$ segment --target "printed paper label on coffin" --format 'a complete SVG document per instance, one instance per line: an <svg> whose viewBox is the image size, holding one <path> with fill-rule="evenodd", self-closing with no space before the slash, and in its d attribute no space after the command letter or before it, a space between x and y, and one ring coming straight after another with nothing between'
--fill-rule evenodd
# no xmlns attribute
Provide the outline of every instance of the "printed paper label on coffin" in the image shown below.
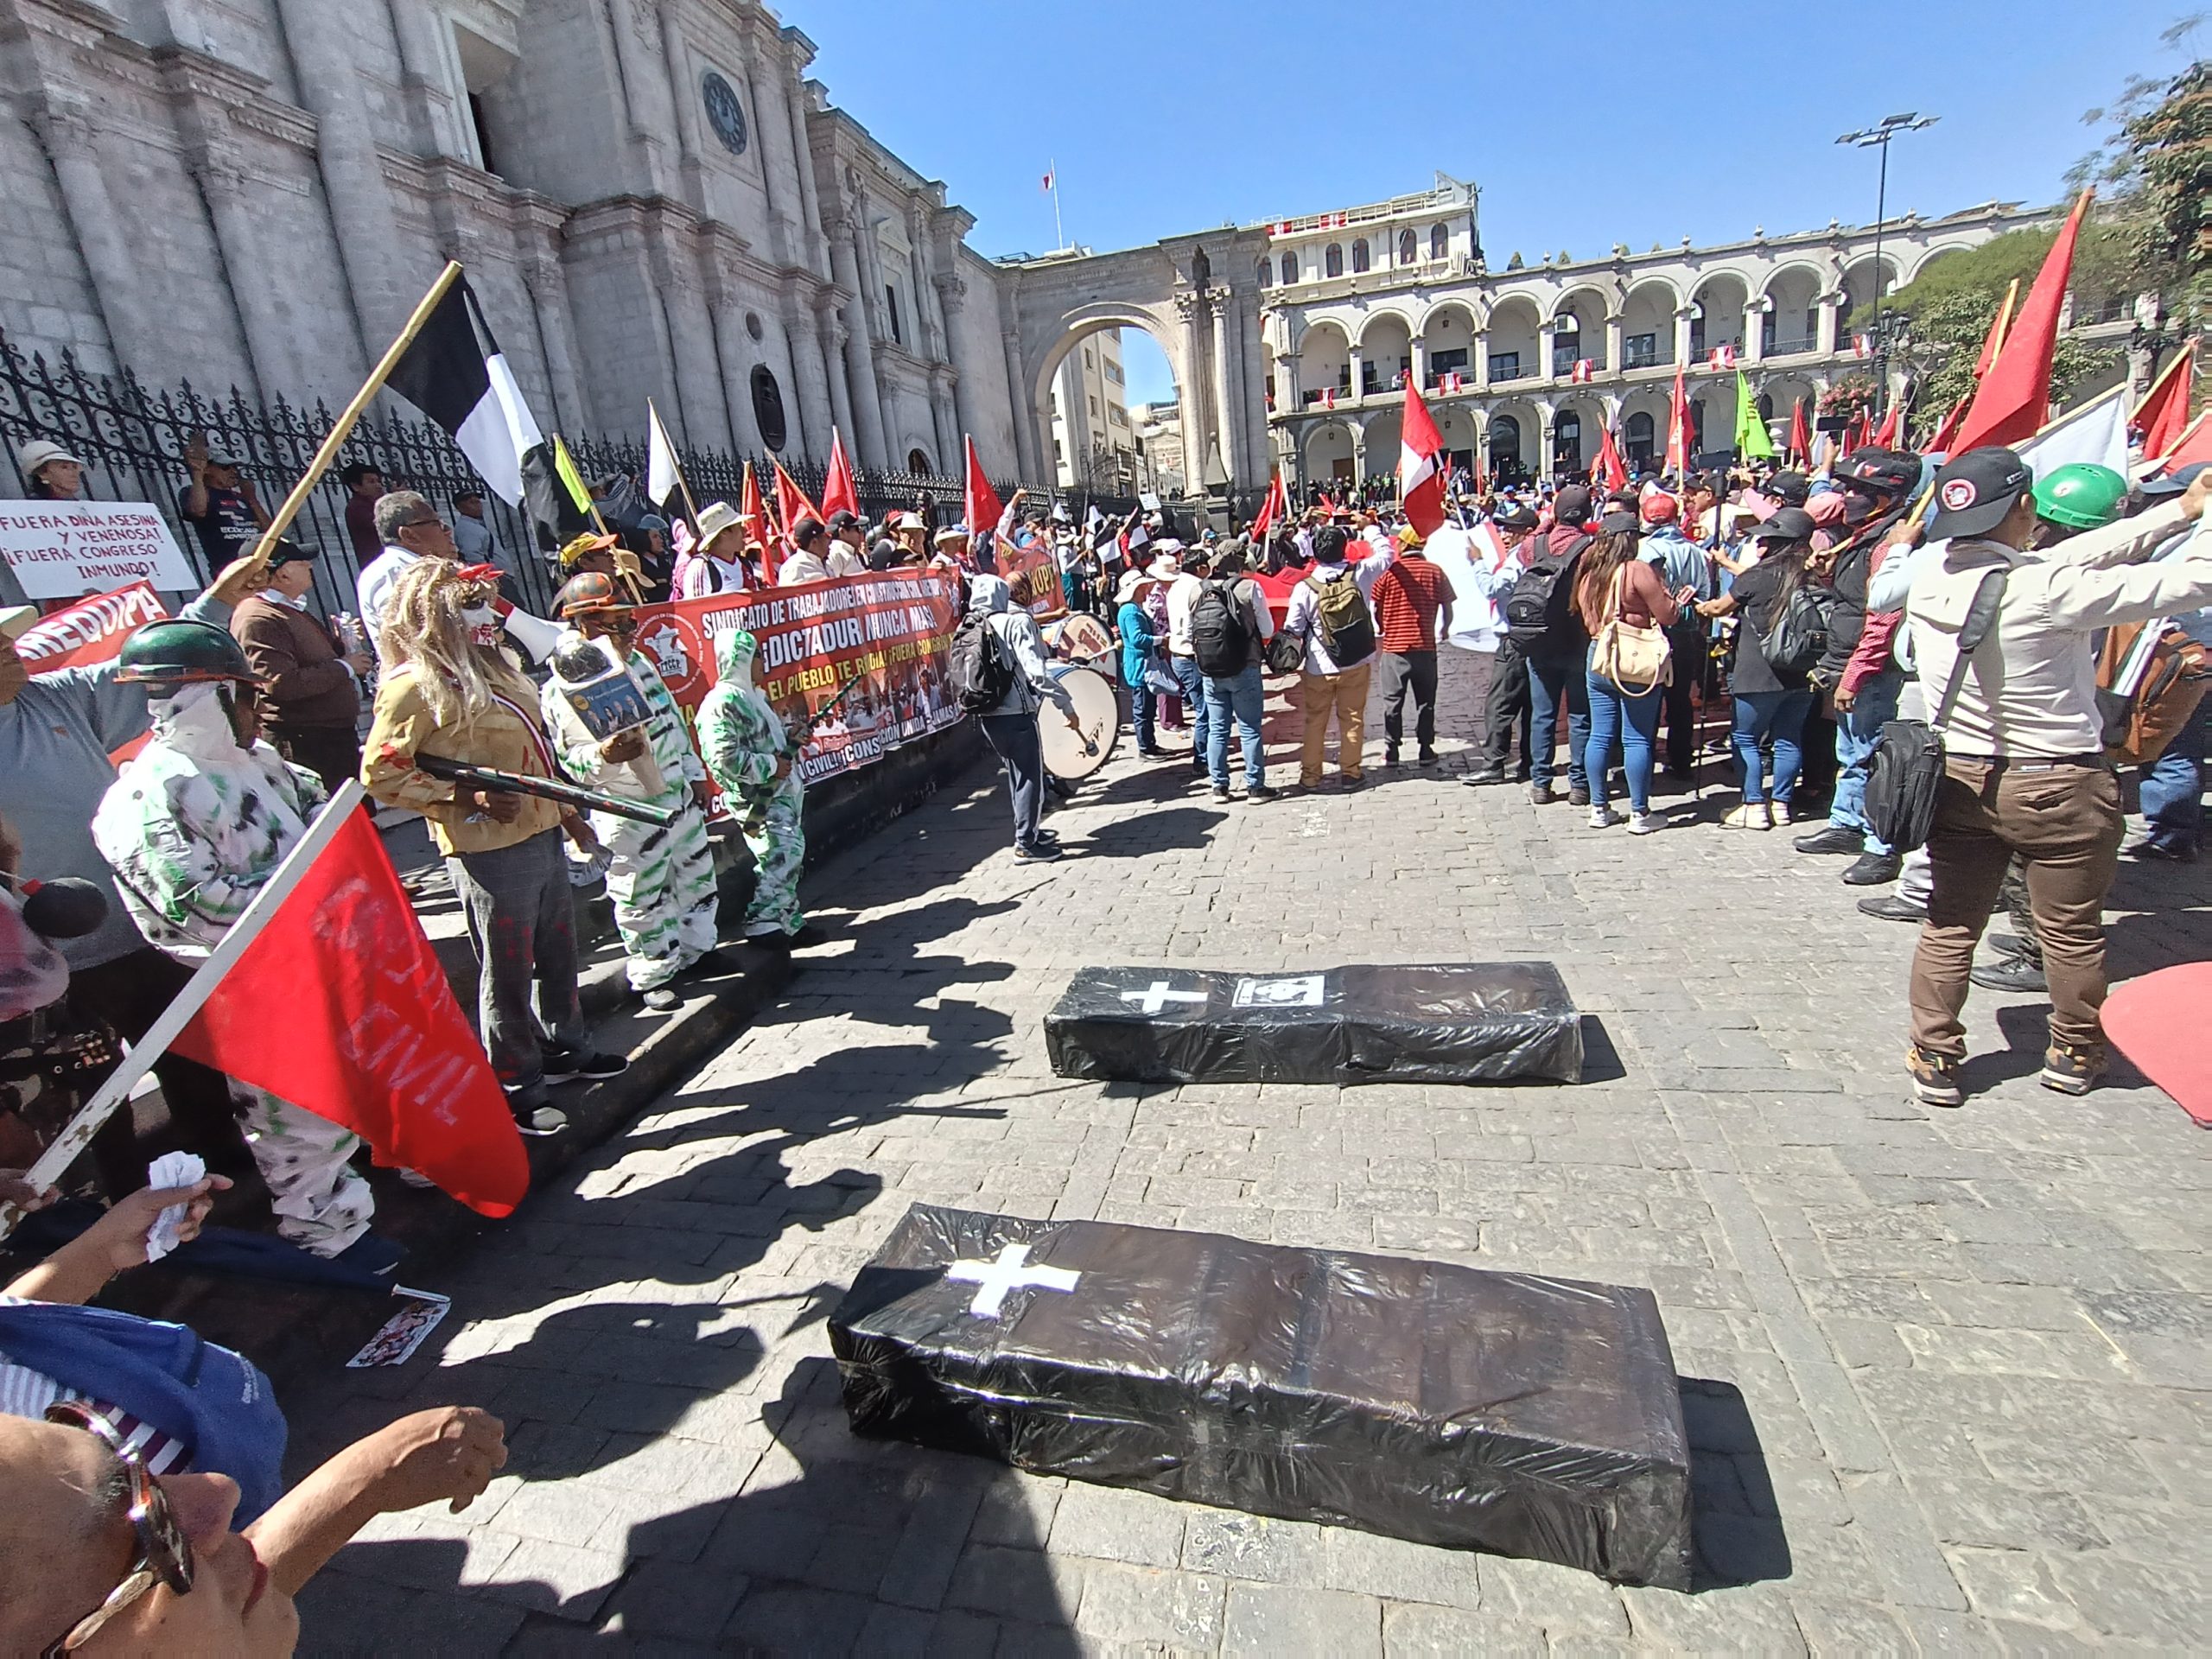
<svg viewBox="0 0 2212 1659"><path fill-rule="evenodd" d="M1624 1582L1688 1587L1690 1548L1688 1455L1671 1353L1649 1292L1383 1256L1261 1245L1215 1235L1079 1222L1052 1223L914 1205L830 1318L830 1334L855 1432L992 1457L1019 1466L1271 1516L1342 1524L1419 1541L1554 1560ZM980 1316L975 1304L1012 1274L1025 1279Z"/></svg>
<svg viewBox="0 0 2212 1659"><path fill-rule="evenodd" d="M1556 969L1548 963L1523 962L1482 964L1351 965L1318 972L1218 973L1176 969L1084 969L1046 1019L1048 1057L1058 1075L1090 1079L1355 1083L1368 1081L1495 1082L1529 1077L1580 1082L1583 1053L1580 1017Z"/></svg>

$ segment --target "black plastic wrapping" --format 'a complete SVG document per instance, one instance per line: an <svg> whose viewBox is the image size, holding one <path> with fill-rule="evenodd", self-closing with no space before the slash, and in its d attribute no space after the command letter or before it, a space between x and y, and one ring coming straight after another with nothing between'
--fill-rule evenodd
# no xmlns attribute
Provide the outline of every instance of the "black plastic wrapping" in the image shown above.
<svg viewBox="0 0 2212 1659"><path fill-rule="evenodd" d="M1362 1254L1257 1244L1216 1235L1087 1222L1043 1222L915 1205L832 1314L830 1334L855 1432L995 1458L1016 1466L1280 1517L1345 1525L1413 1541L1555 1561L1625 1583L1688 1588L1691 1541L1688 1452L1672 1357L1655 1300L1648 1291ZM1073 1288L1013 1288L995 1319L973 1312L981 1287L947 1277L951 1263L995 1262L1007 1245L1027 1246L1027 1265L1077 1273Z"/></svg>
<svg viewBox="0 0 2212 1659"><path fill-rule="evenodd" d="M1584 1057L1579 1015L1555 968L1546 963L1364 966L1259 975L1154 969L1085 968L1045 1020L1047 1052L1055 1073L1073 1077L1143 1081L1358 1083L1388 1081L1480 1083L1533 1079L1578 1083Z"/></svg>

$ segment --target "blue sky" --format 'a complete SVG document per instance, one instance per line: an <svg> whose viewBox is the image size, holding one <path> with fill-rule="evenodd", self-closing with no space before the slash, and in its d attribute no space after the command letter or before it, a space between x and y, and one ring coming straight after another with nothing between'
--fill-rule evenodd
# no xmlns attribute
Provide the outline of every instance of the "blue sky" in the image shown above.
<svg viewBox="0 0 2212 1659"><path fill-rule="evenodd" d="M1522 5L1212 0L780 0L779 13L819 47L813 69L836 102L977 218L970 243L990 257L1053 246L1052 207L1039 181L1055 160L1069 238L1105 251L1202 228L1352 205L1427 188L1439 168L1480 185L1483 242L1494 264L1548 250L1591 257L1612 245L1725 240L1874 217L1875 158L1832 141L1895 111L1936 112L1941 124L1898 141L1891 152L1891 207L1932 215L1993 199L2054 200L2064 173L2094 142L2080 115L2112 98L2129 74L2180 64L2156 39L2191 0L1860 0L1815 35L1816 8L1722 0L1700 4ZM1130 340L1131 401L1166 395L1165 360Z"/></svg>

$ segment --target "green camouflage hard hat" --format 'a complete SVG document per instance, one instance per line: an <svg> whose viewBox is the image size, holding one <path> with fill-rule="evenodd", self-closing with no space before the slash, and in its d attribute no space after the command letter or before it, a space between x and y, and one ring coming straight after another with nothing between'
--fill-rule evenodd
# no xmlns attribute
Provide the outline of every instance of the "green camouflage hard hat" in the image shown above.
<svg viewBox="0 0 2212 1659"><path fill-rule="evenodd" d="M2095 463L2075 463L2058 467L2037 480L2032 491L2037 517L2054 524L2073 529L2092 529L2111 523L2119 517L2129 487L2124 477L2112 468Z"/></svg>
<svg viewBox="0 0 2212 1659"><path fill-rule="evenodd" d="M228 681L255 683L257 680L237 640L224 628L195 620L164 620L143 626L124 643L118 655L117 680L156 686Z"/></svg>

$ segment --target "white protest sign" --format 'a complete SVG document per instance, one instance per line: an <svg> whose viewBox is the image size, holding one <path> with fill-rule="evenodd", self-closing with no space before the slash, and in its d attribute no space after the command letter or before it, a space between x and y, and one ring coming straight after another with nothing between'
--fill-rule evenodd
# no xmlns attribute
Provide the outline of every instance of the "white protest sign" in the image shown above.
<svg viewBox="0 0 2212 1659"><path fill-rule="evenodd" d="M73 599L109 591L143 580L164 591L196 591L201 585L157 508L148 503L0 500L0 553L30 600Z"/></svg>

